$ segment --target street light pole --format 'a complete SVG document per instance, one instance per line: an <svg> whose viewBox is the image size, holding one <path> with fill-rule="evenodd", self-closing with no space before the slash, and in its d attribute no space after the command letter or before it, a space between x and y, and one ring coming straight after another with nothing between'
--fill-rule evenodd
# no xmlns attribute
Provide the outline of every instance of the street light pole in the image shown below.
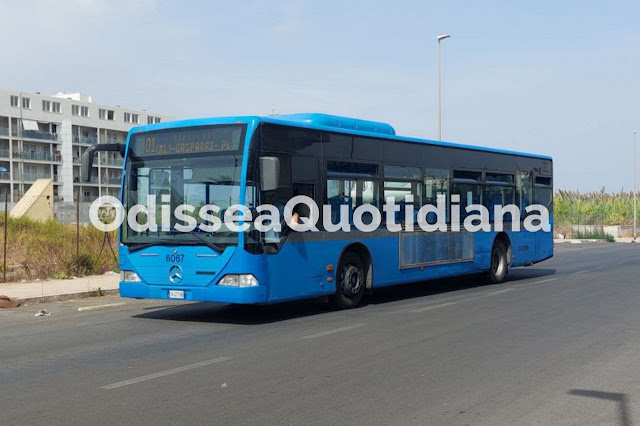
<svg viewBox="0 0 640 426"><path fill-rule="evenodd" d="M636 189L637 181L637 162L636 155L637 151L636 136L640 131L636 129L633 133L633 137L634 153L633 157L634 167L634 171L633 180L634 178L633 187L633 193L634 215L634 225L633 232L634 242L636 242L637 236L637 187Z"/></svg>
<svg viewBox="0 0 640 426"><path fill-rule="evenodd" d="M450 37L450 35L445 34L437 36L438 48L438 140L442 140L441 130L442 124L442 65L442 61L441 44L442 40Z"/></svg>

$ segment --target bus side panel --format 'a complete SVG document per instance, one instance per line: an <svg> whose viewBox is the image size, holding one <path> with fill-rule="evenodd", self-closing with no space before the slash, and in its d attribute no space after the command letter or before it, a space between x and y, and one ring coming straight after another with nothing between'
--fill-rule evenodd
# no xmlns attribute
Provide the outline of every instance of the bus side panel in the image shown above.
<svg viewBox="0 0 640 426"><path fill-rule="evenodd" d="M475 256L473 261L439 264L434 264L402 269L399 263L399 239L397 235L391 237L366 240L362 241L370 250L373 260L373 287L379 287L421 281L474 273L488 270L490 250L482 249L493 241L493 236L488 233L477 233L475 243Z"/></svg>
<svg viewBox="0 0 640 426"><path fill-rule="evenodd" d="M269 286L268 295L269 302L274 302L309 297L327 293L324 252L326 243L321 241L309 242L297 242L285 241L278 253L265 255L267 281Z"/></svg>
<svg viewBox="0 0 640 426"><path fill-rule="evenodd" d="M547 232L540 230L535 233L536 243L536 250L535 261L541 261L549 258L553 256L553 232Z"/></svg>
<svg viewBox="0 0 640 426"><path fill-rule="evenodd" d="M511 242L512 257L511 262L511 266L518 266L529 265L535 261L536 251L536 238L535 233L529 232L525 230L522 230L517 232L511 231L507 232Z"/></svg>

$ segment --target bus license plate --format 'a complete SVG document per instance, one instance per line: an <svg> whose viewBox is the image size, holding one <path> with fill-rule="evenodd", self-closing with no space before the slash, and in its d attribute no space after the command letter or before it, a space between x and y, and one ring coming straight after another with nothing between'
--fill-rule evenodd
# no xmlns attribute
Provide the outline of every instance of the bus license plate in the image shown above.
<svg viewBox="0 0 640 426"><path fill-rule="evenodd" d="M169 295L168 295L170 299L184 299L184 291L182 290L169 290Z"/></svg>

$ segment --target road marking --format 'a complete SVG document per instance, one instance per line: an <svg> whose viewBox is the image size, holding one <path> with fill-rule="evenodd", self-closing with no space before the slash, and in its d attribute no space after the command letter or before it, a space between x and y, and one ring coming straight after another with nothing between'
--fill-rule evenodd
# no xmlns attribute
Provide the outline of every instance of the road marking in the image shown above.
<svg viewBox="0 0 640 426"><path fill-rule="evenodd" d="M588 270L583 270L581 271L575 272L574 275L582 274L587 273L590 271Z"/></svg>
<svg viewBox="0 0 640 426"><path fill-rule="evenodd" d="M558 279L561 277L555 277L547 279L546 279L534 282L531 284L540 284L550 282Z"/></svg>
<svg viewBox="0 0 640 426"><path fill-rule="evenodd" d="M123 381L101 386L100 389L110 390L134 384L170 375L206 366L225 361L230 360L230 357L221 357L213 359L183 366L151 374L138 377Z"/></svg>
<svg viewBox="0 0 640 426"><path fill-rule="evenodd" d="M361 327L367 325L363 323L360 323L352 325L334 329L305 336L301 337L304 339L311 339L325 336L341 332L350 330Z"/></svg>
<svg viewBox="0 0 640 426"><path fill-rule="evenodd" d="M409 310L409 312L414 313L419 313L428 311L451 305L457 304L459 302L446 302L448 303L443 303L439 304L411 310Z"/></svg>
<svg viewBox="0 0 640 426"><path fill-rule="evenodd" d="M495 295L500 294L514 290L514 288L507 288L505 289L499 290L487 293L487 295Z"/></svg>
<svg viewBox="0 0 640 426"><path fill-rule="evenodd" d="M606 265L602 266L600 266L593 269L595 270L599 270L603 269L607 267Z"/></svg>
<svg viewBox="0 0 640 426"><path fill-rule="evenodd" d="M92 306L80 307L79 306L78 311L89 311L103 309L121 306L126 305L126 303L113 303L111 304L98 305Z"/></svg>

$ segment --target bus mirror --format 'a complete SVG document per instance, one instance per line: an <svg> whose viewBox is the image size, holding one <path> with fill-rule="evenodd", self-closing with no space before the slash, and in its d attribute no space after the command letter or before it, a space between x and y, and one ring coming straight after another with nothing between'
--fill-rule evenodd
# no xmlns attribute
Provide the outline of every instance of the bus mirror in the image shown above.
<svg viewBox="0 0 640 426"><path fill-rule="evenodd" d="M81 170L81 180L84 182L89 182L91 177L92 168L95 155L97 151L113 151L118 152L124 157L126 145L121 143L102 143L100 144L95 144L87 149L82 155Z"/></svg>
<svg viewBox="0 0 640 426"><path fill-rule="evenodd" d="M96 144L86 150L82 155L81 170L81 182L89 182L90 180L96 149L95 150Z"/></svg>
<svg viewBox="0 0 640 426"><path fill-rule="evenodd" d="M275 190L279 187L280 165L279 158L266 156L267 157L260 157L260 164L261 178L260 183L262 191L270 191Z"/></svg>

